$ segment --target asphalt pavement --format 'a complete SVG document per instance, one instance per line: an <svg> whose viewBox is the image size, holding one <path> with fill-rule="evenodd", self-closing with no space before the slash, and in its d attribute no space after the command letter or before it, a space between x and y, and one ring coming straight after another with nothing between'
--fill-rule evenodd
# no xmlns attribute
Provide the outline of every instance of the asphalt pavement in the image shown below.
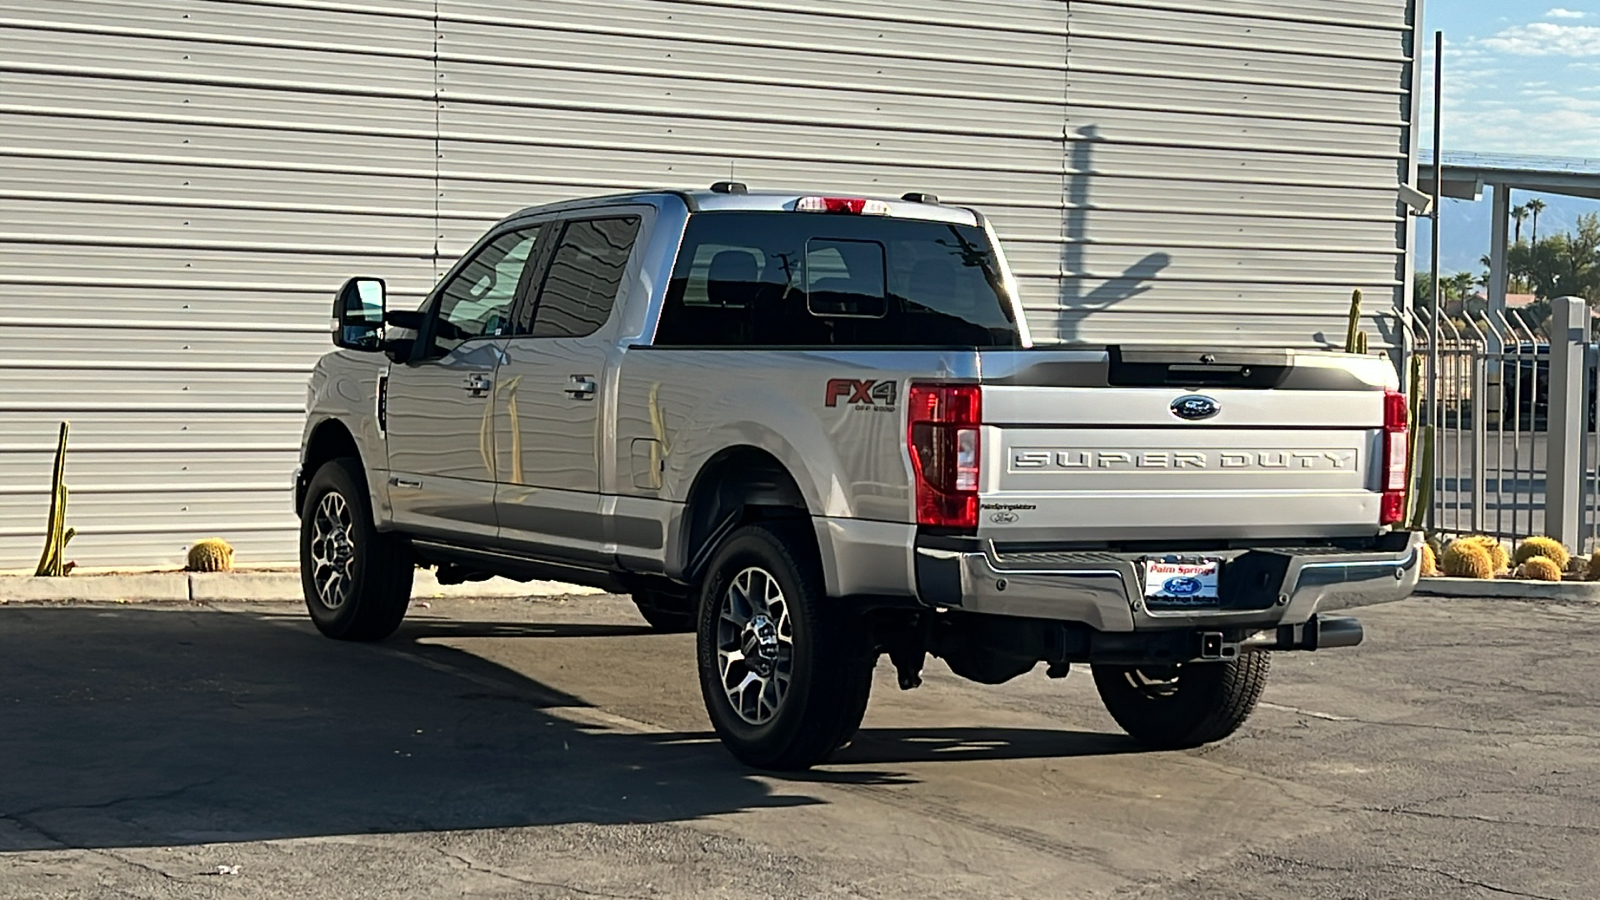
<svg viewBox="0 0 1600 900"><path fill-rule="evenodd" d="M970 685L933 663L922 689L901 693L883 664L862 734L836 763L803 776L775 777L740 768L713 739L699 701L689 637L650 634L624 599L595 597L567 600L434 600L385 645L345 645L321 639L292 605L0 605L0 898L445 898L1220 898L1600 898L1600 605L1419 598L1364 612L1369 639L1360 649L1278 655L1264 704L1235 738L1194 752L1143 752L1121 734L1100 707L1086 670L1052 682L1039 670L1000 688Z"/></svg>

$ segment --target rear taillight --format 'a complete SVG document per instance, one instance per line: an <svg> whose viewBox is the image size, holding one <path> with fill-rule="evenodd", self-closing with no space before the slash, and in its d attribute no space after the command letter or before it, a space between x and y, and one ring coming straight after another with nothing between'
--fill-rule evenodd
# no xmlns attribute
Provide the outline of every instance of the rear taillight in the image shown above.
<svg viewBox="0 0 1600 900"><path fill-rule="evenodd" d="M866 215L886 215L890 212L888 202L863 198L811 197L801 197L796 203L795 210L801 212L815 212L835 214Z"/></svg>
<svg viewBox="0 0 1600 900"><path fill-rule="evenodd" d="M1382 493L1380 519L1381 525L1397 525L1403 523L1405 516L1405 496L1408 479L1408 405L1404 394L1390 391L1384 397L1384 423L1381 483Z"/></svg>
<svg viewBox="0 0 1600 900"><path fill-rule="evenodd" d="M915 500L918 525L971 530L977 528L979 507L979 472L981 457L981 391L978 385L913 385L909 390L908 444L915 480Z"/></svg>

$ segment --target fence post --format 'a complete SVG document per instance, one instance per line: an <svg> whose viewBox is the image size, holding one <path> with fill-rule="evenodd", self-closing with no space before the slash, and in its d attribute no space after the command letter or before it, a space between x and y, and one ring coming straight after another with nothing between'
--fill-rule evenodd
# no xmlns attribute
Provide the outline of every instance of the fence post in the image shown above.
<svg viewBox="0 0 1600 900"><path fill-rule="evenodd" d="M1472 384L1471 495L1472 499L1471 526L1473 532L1482 532L1486 529L1487 461L1487 441L1488 421L1490 414L1488 369L1491 363L1489 353L1478 353L1470 357ZM1499 403L1494 403L1494 414L1498 414ZM1485 341L1482 345L1486 350L1489 345Z"/></svg>
<svg viewBox="0 0 1600 900"><path fill-rule="evenodd" d="M1587 424L1583 405L1585 393L1585 346L1587 342L1589 309L1585 300L1574 296L1554 299L1548 331L1551 339L1548 412L1545 522L1547 534L1570 547L1579 547L1583 495L1583 443Z"/></svg>

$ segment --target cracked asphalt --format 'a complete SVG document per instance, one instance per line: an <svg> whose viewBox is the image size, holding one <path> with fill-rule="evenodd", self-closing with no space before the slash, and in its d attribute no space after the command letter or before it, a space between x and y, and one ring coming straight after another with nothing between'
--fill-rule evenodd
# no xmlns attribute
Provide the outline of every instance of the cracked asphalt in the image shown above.
<svg viewBox="0 0 1600 900"><path fill-rule="evenodd" d="M347 646L318 638L298 609L282 606L0 605L0 898L816 898L1407 898L1600 898L1600 606L1416 599L1364 612L1368 643L1353 650L1278 655L1263 706L1235 738L1194 752L1143 753L1114 728L1083 670L1053 682L1039 671L999 688L964 683L933 662L922 689L900 693L885 663L862 734L837 763L799 778L743 770L714 741L700 706L689 637L649 634L625 599L604 597L546 601L433 601L385 645Z"/></svg>

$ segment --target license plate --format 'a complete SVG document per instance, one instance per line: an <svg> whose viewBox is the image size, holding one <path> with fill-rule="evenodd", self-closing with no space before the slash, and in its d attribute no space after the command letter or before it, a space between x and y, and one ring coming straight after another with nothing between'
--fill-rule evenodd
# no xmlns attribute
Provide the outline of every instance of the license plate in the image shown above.
<svg viewBox="0 0 1600 900"><path fill-rule="evenodd" d="M1174 601L1209 601L1218 599L1218 584L1221 561L1217 560L1206 560L1179 562L1167 562L1151 560L1146 562L1145 573L1145 594L1147 598Z"/></svg>

